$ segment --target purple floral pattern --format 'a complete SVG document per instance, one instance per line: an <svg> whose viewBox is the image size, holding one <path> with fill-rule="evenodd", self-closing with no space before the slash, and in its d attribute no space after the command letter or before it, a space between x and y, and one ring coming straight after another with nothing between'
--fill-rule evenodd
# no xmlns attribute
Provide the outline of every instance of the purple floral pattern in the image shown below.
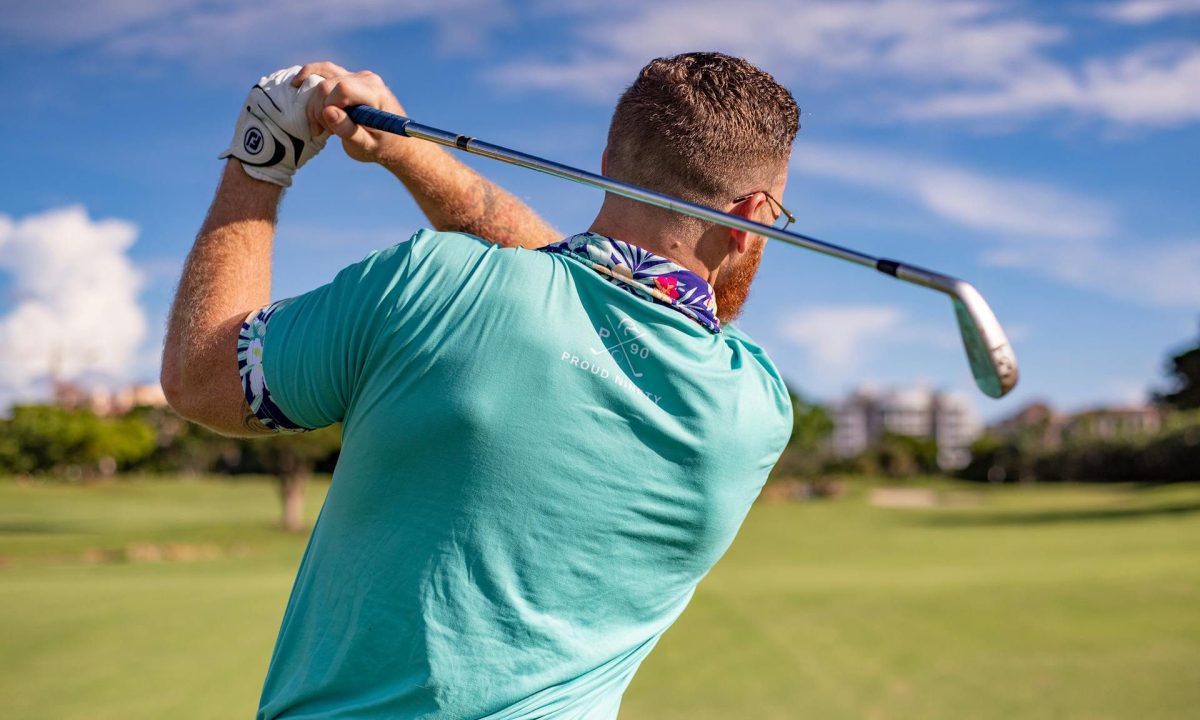
<svg viewBox="0 0 1200 720"><path fill-rule="evenodd" d="M559 242L542 247L540 251L573 257L587 264L614 284L634 294L669 306L695 321L713 333L720 333L720 327L713 288L703 278L671 261L632 244L594 233L575 234Z"/></svg>

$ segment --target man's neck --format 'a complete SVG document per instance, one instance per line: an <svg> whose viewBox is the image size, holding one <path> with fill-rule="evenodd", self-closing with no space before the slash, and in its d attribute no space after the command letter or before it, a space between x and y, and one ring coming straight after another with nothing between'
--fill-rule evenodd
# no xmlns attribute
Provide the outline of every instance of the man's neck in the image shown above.
<svg viewBox="0 0 1200 720"><path fill-rule="evenodd" d="M710 269L696 254L695 244L682 241L678 235L667 229L650 225L634 227L628 222L615 221L601 211L587 231L613 238L636 246L672 261L684 268L697 274L711 284L716 282L717 268Z"/></svg>

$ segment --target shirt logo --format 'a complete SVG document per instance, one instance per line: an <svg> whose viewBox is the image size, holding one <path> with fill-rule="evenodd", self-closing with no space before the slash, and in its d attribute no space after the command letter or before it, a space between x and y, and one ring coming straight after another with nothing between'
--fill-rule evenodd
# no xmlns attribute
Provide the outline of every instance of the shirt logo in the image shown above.
<svg viewBox="0 0 1200 720"><path fill-rule="evenodd" d="M636 394L661 407L662 398L660 394L643 389L636 382L646 376L642 369L652 357L651 351L642 340L648 333L633 320L627 318L617 320L605 315L602 325L595 328L602 347L589 346L590 356L586 353L577 354L565 349L561 354L561 361L581 371L591 374L601 381L613 383L618 387Z"/></svg>
<svg viewBox="0 0 1200 720"><path fill-rule="evenodd" d="M638 341L646 334L644 330L630 318L621 319L614 327L611 317L605 316L605 326L598 328L598 335L604 345L603 349L589 348L593 356L608 352L619 364L622 360L633 376L639 378L643 377L644 373L639 371L635 361L650 359L650 349Z"/></svg>

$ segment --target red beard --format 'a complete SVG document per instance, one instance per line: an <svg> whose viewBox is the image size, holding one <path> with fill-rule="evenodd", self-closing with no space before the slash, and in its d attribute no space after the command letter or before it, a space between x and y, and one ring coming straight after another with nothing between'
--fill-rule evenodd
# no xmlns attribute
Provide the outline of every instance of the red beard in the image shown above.
<svg viewBox="0 0 1200 720"><path fill-rule="evenodd" d="M759 241L734 265L723 269L718 276L714 289L716 297L718 319L723 323L731 322L738 317L749 294L751 284L760 265L765 242Z"/></svg>

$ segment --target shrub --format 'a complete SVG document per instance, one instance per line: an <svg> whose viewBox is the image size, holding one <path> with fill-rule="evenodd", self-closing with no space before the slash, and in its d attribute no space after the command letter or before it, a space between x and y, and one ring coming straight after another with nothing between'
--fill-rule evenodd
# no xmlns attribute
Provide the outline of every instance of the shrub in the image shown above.
<svg viewBox="0 0 1200 720"><path fill-rule="evenodd" d="M959 475L966 479L979 482L1131 482L1170 483L1200 480L1200 411L1170 414L1162 429L1153 434L1111 438L1088 438L1071 441L1059 448L1046 450L1020 440L987 434L974 443L972 463Z"/></svg>
<svg viewBox="0 0 1200 720"><path fill-rule="evenodd" d="M11 419L0 421L0 471L25 474L40 473L79 475L108 474L119 468L136 465L153 452L155 445L154 429L136 417L102 418L87 410L71 410L49 406L16 406L13 410Z"/></svg>

